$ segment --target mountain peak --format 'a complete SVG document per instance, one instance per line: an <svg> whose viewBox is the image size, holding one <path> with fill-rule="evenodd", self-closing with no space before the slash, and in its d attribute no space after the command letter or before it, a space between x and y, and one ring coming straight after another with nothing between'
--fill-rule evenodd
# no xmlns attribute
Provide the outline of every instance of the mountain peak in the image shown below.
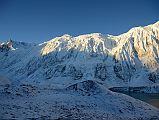
<svg viewBox="0 0 159 120"><path fill-rule="evenodd" d="M159 21L158 21L152 25L154 26L158 28L159 28Z"/></svg>
<svg viewBox="0 0 159 120"><path fill-rule="evenodd" d="M89 33L91 34L86 34L80 35L74 38L81 39L85 39L86 40L91 38L96 39L98 39L102 37L103 35L100 33Z"/></svg>
<svg viewBox="0 0 159 120"><path fill-rule="evenodd" d="M64 38L71 38L72 36L68 34L65 34L60 37Z"/></svg>

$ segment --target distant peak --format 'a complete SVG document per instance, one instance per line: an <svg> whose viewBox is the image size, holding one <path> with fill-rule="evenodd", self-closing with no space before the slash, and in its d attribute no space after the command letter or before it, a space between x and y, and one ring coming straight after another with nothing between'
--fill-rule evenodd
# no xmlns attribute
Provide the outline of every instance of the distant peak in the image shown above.
<svg viewBox="0 0 159 120"><path fill-rule="evenodd" d="M97 36L101 36L103 34L99 33L91 33L93 34L89 34L92 35Z"/></svg>
<svg viewBox="0 0 159 120"><path fill-rule="evenodd" d="M120 35L117 36L120 36L124 34L130 33L141 30L145 30L146 29L156 27L154 28L159 28L159 21L155 22L155 23L144 26L139 26L131 28L129 31Z"/></svg>
<svg viewBox="0 0 159 120"><path fill-rule="evenodd" d="M101 37L103 35L100 33L91 33L89 34L85 34L77 36L76 38L80 38L85 39L92 38L97 39Z"/></svg>
<svg viewBox="0 0 159 120"><path fill-rule="evenodd" d="M68 34L65 34L60 37L63 37L67 38L70 37L68 38L72 37L72 36Z"/></svg>

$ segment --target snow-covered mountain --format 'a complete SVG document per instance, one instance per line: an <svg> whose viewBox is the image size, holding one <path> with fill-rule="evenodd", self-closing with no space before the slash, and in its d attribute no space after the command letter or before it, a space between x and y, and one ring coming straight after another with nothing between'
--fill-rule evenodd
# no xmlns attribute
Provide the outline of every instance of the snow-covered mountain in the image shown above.
<svg viewBox="0 0 159 120"><path fill-rule="evenodd" d="M113 92L108 89L112 87L127 86L135 87L144 86L142 91L155 92L159 93L159 21L154 24L143 27L137 27L133 28L127 32L118 36L108 35L103 35L99 33L86 34L75 37L66 34L60 37L57 37L49 41L39 44L19 42L11 40L0 44L0 118L5 119L71 119L93 119L126 120L134 120L143 119L148 120L152 119L156 120L159 119L159 110L151 105L122 94Z"/></svg>
<svg viewBox="0 0 159 120"><path fill-rule="evenodd" d="M122 34L118 36L107 35L103 35L99 33L94 33L90 34L82 35L75 37L66 34L60 37L57 37L51 40L44 43L38 45L19 42L12 42L14 50L5 51L0 52L0 67L1 71L5 72L9 76L13 76L17 80L21 80L37 82L41 82L49 79L56 79L60 77L61 79L84 80L95 80L103 82L108 86L141 86L154 84L159 83L159 57L158 59L159 51L159 21L154 24L143 27L137 27L133 28L126 33Z"/></svg>

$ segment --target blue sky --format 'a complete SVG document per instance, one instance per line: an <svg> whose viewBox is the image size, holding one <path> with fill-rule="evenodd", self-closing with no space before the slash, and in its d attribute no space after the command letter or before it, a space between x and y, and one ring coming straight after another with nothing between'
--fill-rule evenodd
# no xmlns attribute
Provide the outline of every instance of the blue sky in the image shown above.
<svg viewBox="0 0 159 120"><path fill-rule="evenodd" d="M10 38L17 41L36 42L38 43L49 40L57 36L60 36L64 34L69 34L75 36L88 33L99 32L103 34L107 34L118 35L127 31L131 28L135 26L142 26L150 24L155 22L159 20L159 0L0 0L0 41L4 41Z"/></svg>

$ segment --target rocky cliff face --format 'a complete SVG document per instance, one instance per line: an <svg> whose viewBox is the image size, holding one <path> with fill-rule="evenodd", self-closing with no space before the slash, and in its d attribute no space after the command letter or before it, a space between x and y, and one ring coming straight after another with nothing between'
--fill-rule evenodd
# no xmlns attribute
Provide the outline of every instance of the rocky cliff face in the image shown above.
<svg viewBox="0 0 159 120"><path fill-rule="evenodd" d="M122 34L118 36L104 35L97 33L82 35L75 37L66 34L60 37L57 37L47 42L43 43L39 45L35 45L25 44L25 47L19 47L19 49L11 50L9 51L8 56L5 56L3 51L0 52L0 68L10 76L15 74L14 78L19 80L24 79L27 81L32 81L38 83L42 81L49 80L53 80L60 77L60 79L83 80L95 80L100 81L104 83L109 86L119 86L132 85L136 86L149 85L155 83L159 83L159 57L158 59L159 51L159 21L157 23L143 27L139 27L133 28L126 33Z"/></svg>
<svg viewBox="0 0 159 120"><path fill-rule="evenodd" d="M1 52L8 51L14 48L12 46L12 43L13 45L12 40L10 40L6 43L1 43L0 46L0 50Z"/></svg>
<svg viewBox="0 0 159 120"><path fill-rule="evenodd" d="M123 72L124 77L126 74L124 73L128 73L129 78L127 79L131 80L131 78L136 75L134 75L135 71L140 73L145 72L144 76L145 75L151 76L151 74L155 73L155 75L153 76L157 77L159 65L158 57L159 53L159 22L157 22L157 23L143 27L139 27L133 28L126 33L125 33L121 35L113 37L118 41L118 45L117 47L113 49L113 54L116 61L116 66L121 66L119 71L123 71L125 70L128 72ZM151 79L152 77L147 78L152 81ZM146 71L148 71L148 75L147 73ZM156 81L154 80L154 82L158 82Z"/></svg>

